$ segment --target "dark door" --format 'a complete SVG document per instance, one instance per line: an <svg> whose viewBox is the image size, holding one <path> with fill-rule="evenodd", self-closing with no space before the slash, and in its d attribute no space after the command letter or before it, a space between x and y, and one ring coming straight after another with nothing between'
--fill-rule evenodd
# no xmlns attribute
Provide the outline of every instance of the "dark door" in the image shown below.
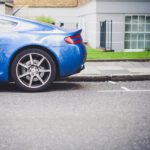
<svg viewBox="0 0 150 150"><path fill-rule="evenodd" d="M106 21L102 22L100 24L100 47L106 49Z"/></svg>
<svg viewBox="0 0 150 150"><path fill-rule="evenodd" d="M112 50L112 20L110 21L106 21L100 22L100 47L106 50Z"/></svg>

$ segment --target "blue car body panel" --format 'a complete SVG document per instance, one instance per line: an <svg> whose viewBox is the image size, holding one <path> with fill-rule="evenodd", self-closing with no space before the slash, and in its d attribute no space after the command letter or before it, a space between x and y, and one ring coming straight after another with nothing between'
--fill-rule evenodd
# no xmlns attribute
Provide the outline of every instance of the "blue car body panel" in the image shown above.
<svg viewBox="0 0 150 150"><path fill-rule="evenodd" d="M31 21L9 16L0 16L0 19L2 19L14 22L17 24L13 31L9 32L3 31L5 32L0 33L0 80L3 81L8 81L9 79L9 69L12 60L17 53L23 49L29 47L40 47L47 50L54 56L57 61L58 66L59 78L67 77L68 76L76 73L83 69L86 57L86 49L84 45L82 44L70 44L66 43L64 39L69 36L73 36L81 33L81 30L76 31L72 32L68 32L64 30L57 27L39 23L37 22Z"/></svg>

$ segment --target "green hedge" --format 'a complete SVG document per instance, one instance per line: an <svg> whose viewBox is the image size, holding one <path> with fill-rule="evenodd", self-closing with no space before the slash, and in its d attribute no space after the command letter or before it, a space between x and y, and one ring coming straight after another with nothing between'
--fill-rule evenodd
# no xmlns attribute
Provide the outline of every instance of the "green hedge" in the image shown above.
<svg viewBox="0 0 150 150"><path fill-rule="evenodd" d="M37 21L49 24L55 24L55 20L53 18L49 17L41 16L40 16L36 17L36 19Z"/></svg>

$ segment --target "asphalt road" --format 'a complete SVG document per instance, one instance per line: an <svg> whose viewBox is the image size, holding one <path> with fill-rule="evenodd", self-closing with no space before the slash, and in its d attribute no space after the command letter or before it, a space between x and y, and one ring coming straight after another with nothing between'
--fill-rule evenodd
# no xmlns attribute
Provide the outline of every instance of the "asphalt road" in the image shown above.
<svg viewBox="0 0 150 150"><path fill-rule="evenodd" d="M150 150L150 81L144 81L142 82L116 82L80 83L75 83L63 82L54 84L52 88L45 92L39 93L25 93L18 90L16 86L12 84L8 85L1 85L0 88L0 150Z"/></svg>

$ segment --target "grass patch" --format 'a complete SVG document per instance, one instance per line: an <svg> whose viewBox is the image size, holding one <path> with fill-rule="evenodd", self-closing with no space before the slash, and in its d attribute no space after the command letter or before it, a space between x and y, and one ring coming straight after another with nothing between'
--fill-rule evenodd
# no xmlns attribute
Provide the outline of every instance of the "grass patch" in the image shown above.
<svg viewBox="0 0 150 150"><path fill-rule="evenodd" d="M88 47L87 50L87 60L102 60L113 59L111 60L116 59L150 59L150 51L138 52L106 52L101 50L93 49Z"/></svg>
<svg viewBox="0 0 150 150"><path fill-rule="evenodd" d="M37 21L49 24L54 24L55 22L55 20L53 18L49 17L41 16L40 16L36 17L36 19Z"/></svg>

